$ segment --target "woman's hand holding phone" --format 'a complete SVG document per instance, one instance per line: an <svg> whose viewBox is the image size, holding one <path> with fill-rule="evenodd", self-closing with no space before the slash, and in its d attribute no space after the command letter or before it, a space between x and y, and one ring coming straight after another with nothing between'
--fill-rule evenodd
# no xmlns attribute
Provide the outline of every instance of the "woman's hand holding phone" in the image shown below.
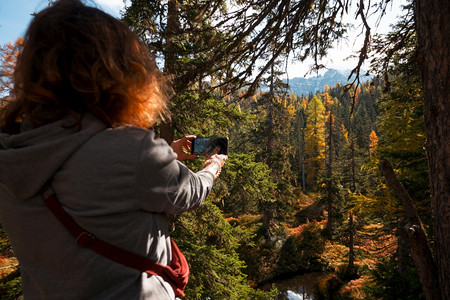
<svg viewBox="0 0 450 300"><path fill-rule="evenodd" d="M219 154L221 147L217 147L211 152L205 154L205 162L202 170L206 171L210 173L214 176L214 180L218 177L221 172L221 170L227 160L228 156L223 154ZM196 154L190 154L192 146L192 141L197 137L194 135L188 135L178 140L176 140L171 143L171 147L177 155L177 160L181 161L193 159L196 159L200 156Z"/></svg>
<svg viewBox="0 0 450 300"><path fill-rule="evenodd" d="M176 140L171 143L171 147L173 150L177 155L177 160L181 161L188 160L196 159L200 156L194 154L190 154L192 145L192 140L196 138L196 136L194 135L187 135L182 138L178 140Z"/></svg>

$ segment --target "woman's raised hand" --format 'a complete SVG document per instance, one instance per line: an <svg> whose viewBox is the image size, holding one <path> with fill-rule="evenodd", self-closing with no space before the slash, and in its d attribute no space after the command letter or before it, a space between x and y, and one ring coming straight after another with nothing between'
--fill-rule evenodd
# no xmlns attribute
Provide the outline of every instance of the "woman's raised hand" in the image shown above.
<svg viewBox="0 0 450 300"><path fill-rule="evenodd" d="M190 154L192 144L191 140L195 139L197 137L194 135L187 135L182 138L174 141L171 143L171 147L173 150L177 155L177 160L181 161L188 160L197 159L199 155Z"/></svg>

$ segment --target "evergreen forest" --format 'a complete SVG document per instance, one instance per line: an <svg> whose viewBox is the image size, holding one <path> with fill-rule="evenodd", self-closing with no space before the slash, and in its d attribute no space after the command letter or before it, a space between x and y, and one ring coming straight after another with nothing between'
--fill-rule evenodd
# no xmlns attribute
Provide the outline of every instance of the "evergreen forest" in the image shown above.
<svg viewBox="0 0 450 300"><path fill-rule="evenodd" d="M172 235L188 260L191 271L185 299L289 299L277 283L299 275L315 274L315 281L307 292L315 298L291 298L296 299L449 299L449 183L448 113L450 81L448 71L450 42L446 33L450 11L447 0L410 0L389 34L372 36L365 20L369 13L383 15L390 1L285 1L238 1L132 0L123 12L122 18L138 35L156 57L161 71L171 77L173 92L170 108L172 118L158 124L152 129L169 142L187 135L229 137L229 157L207 200L200 209L171 218ZM359 9L355 16L362 24L366 40L360 52L360 62L367 61L374 79L360 83L361 64L354 65L352 80L325 87L315 93L297 95L290 92L285 70L286 61L294 57L300 62L311 56L317 60L311 71L326 67L319 64L334 40L346 36L347 27L339 17L348 12L348 5L356 5ZM20 299L20 270L7 237L2 230L0 249L0 299ZM10 77L24 40L20 39L0 48L0 93L2 106L14 99L8 93L13 83ZM430 38L422 22L434 22L445 25L431 28L443 40L440 51L442 59L434 71L443 70L437 78L431 76L426 46ZM185 162L192 170L200 170L205 159ZM444 9L428 12L425 7L439 4ZM430 98L430 84L435 84L437 94Z"/></svg>

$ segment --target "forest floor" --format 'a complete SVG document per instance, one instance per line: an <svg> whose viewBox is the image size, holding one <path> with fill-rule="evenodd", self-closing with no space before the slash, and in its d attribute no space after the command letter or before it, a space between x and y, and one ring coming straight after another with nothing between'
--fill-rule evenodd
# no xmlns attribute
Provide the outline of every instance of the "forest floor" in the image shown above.
<svg viewBox="0 0 450 300"><path fill-rule="evenodd" d="M385 232L382 224L366 224L363 220L359 220L357 216L352 216L355 224L354 233L354 268L350 275L348 267L349 263L349 244L348 229L345 224L336 229L331 238L324 236L327 220L327 212L317 205L320 194L313 194L303 195L294 204L294 213L286 217L284 222L280 222L279 226L284 228L287 233L283 240L283 246L278 250L274 250L273 255L279 257L276 261L277 266L274 279L317 272L323 272L316 284L316 290L323 294L331 292L347 299L366 299L364 287L371 284L370 270L383 258L392 256L396 249L396 238L394 233L390 234ZM263 281L270 283L271 279Z"/></svg>

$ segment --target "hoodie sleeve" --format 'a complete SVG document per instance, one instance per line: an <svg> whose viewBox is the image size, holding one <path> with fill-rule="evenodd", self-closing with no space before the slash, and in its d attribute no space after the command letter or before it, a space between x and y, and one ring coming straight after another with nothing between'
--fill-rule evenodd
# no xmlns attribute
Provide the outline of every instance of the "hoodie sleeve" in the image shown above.
<svg viewBox="0 0 450 300"><path fill-rule="evenodd" d="M195 173L190 170L183 164L176 160L177 155L173 151L171 147L162 139L155 139L154 134L151 130L144 138L142 142L140 157L138 163L136 175L136 183L139 201L138 205L144 210L154 212L162 212L170 214L177 214L197 208L201 205L211 190L214 181L213 177L210 173L202 171Z"/></svg>

